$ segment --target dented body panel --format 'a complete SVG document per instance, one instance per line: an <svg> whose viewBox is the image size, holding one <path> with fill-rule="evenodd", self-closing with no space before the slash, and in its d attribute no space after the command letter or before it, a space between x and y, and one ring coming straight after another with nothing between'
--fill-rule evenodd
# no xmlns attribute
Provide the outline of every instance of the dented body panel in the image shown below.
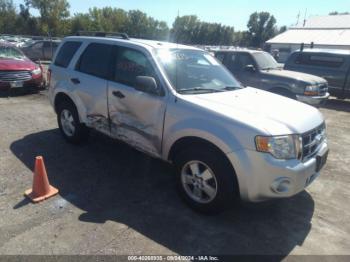
<svg viewBox="0 0 350 262"><path fill-rule="evenodd" d="M111 127L111 136L124 141L130 144L136 148L153 156L161 157L161 149L163 134L163 125L166 109L166 97L153 96L136 90L128 86L110 81L108 85L108 104ZM113 95L114 91L119 91L123 93L125 97L121 99Z"/></svg>
<svg viewBox="0 0 350 262"><path fill-rule="evenodd" d="M315 157L306 162L298 160L282 160L273 158L270 154L257 152L255 141L257 136L275 136L300 135L309 132L324 123L323 117L318 110L305 104L264 91L252 88L240 88L221 92L190 94L182 94L176 90L156 56L158 50L180 49L204 52L195 48L168 43L133 39L128 40L91 37L68 37L62 42L79 41L83 43L73 56L68 66L64 68L53 63L50 67L52 74L49 91L50 100L53 106L59 94L64 94L72 100L78 111L80 122L113 138L124 141L135 148L152 156L168 161L172 149L177 142L184 138L199 138L217 147L233 166L232 175L236 174L241 196L244 200L257 201L273 198L291 196L303 189L306 181L315 176ZM144 54L145 60L154 71L157 79L157 87L161 88L161 92L155 94L139 90L137 86L128 85L112 77L101 78L76 71L80 58L90 43L99 43L111 45L115 47L126 47ZM284 195L271 191L270 185L285 175L296 186L291 193ZM138 69L128 61L114 67ZM328 149L326 139L322 145L322 150ZM112 58L116 60L117 55L113 52ZM290 170L292 163L296 168Z"/></svg>

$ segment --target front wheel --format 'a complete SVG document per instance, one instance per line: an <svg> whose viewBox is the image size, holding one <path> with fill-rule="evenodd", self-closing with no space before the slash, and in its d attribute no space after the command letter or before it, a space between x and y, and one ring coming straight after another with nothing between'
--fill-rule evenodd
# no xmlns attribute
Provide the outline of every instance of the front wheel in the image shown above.
<svg viewBox="0 0 350 262"><path fill-rule="evenodd" d="M234 204L234 202L238 197L237 185L233 168L228 164L226 159L224 159L220 152L206 148L197 148L199 149L194 149L183 151L176 157L175 164L177 169L178 185L180 194L190 207L199 212L211 214L220 212L224 210L229 206Z"/></svg>
<svg viewBox="0 0 350 262"><path fill-rule="evenodd" d="M78 113L76 107L70 101L65 101L58 105L57 115L57 119L58 123L61 133L65 139L70 143L75 144L80 144L88 139L89 130L84 124L80 123Z"/></svg>

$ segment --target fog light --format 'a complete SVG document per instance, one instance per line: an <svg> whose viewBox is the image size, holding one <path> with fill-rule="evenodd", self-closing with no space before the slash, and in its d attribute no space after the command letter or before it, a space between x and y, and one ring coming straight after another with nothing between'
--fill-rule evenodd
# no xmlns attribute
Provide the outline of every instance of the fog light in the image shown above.
<svg viewBox="0 0 350 262"><path fill-rule="evenodd" d="M289 178L280 178L276 180L275 180L273 184L271 186L272 190L277 193L281 194L285 194L291 191L292 183Z"/></svg>

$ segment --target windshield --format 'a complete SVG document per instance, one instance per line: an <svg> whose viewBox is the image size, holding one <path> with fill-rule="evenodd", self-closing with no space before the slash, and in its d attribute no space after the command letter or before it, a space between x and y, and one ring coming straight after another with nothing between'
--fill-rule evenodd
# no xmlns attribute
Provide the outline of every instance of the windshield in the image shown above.
<svg viewBox="0 0 350 262"><path fill-rule="evenodd" d="M158 50L157 54L157 58L163 67L172 86L180 93L200 93L221 92L234 90L242 88L241 84L211 55L203 51L192 50L174 49L172 50Z"/></svg>
<svg viewBox="0 0 350 262"><path fill-rule="evenodd" d="M19 50L16 48L9 46L0 46L0 58L11 59L23 59L24 57L23 53Z"/></svg>
<svg viewBox="0 0 350 262"><path fill-rule="evenodd" d="M23 47L28 47L35 43L37 41L29 40L25 42L24 43L22 46Z"/></svg>
<svg viewBox="0 0 350 262"><path fill-rule="evenodd" d="M260 70L276 69L278 68L278 64L276 61L270 54L261 52L262 53L254 53L252 54L255 59L258 66Z"/></svg>

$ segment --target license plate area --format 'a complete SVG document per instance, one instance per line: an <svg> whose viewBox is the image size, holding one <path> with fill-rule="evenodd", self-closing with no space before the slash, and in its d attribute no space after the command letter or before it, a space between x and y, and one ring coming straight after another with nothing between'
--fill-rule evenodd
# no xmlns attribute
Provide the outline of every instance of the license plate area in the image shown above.
<svg viewBox="0 0 350 262"><path fill-rule="evenodd" d="M21 81L17 81L13 82L10 82L11 89L12 88L19 88L23 87L23 82Z"/></svg>
<svg viewBox="0 0 350 262"><path fill-rule="evenodd" d="M316 172L320 172L325 165L327 161L329 152L329 150L327 150L327 151L321 154L318 154L316 157Z"/></svg>

